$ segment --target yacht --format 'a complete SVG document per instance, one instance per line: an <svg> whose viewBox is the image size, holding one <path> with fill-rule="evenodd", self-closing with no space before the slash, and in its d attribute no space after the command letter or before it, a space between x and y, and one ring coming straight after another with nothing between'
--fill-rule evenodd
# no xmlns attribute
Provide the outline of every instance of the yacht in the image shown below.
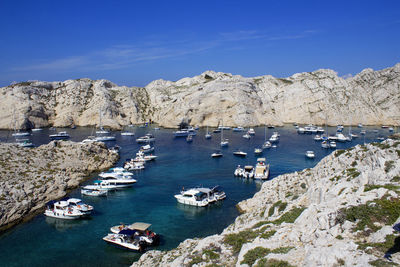
<svg viewBox="0 0 400 267"><path fill-rule="evenodd" d="M136 141L138 143L148 143L153 142L155 141L155 137L151 134L149 133L145 135L145 136L137 138Z"/></svg>
<svg viewBox="0 0 400 267"><path fill-rule="evenodd" d="M265 158L259 158L258 157L256 166L255 168L254 179L259 179L264 180L268 179L269 175L269 164L265 164L266 160Z"/></svg>
<svg viewBox="0 0 400 267"><path fill-rule="evenodd" d="M46 204L46 209L44 213L45 216L56 218L65 219L77 219L81 218L86 215L82 212L76 208L72 207L67 201L51 201Z"/></svg>
<svg viewBox="0 0 400 267"><path fill-rule="evenodd" d="M150 153L154 151L154 147L153 147L149 144L145 145L140 147L140 151L141 151L146 154L146 153Z"/></svg>
<svg viewBox="0 0 400 267"><path fill-rule="evenodd" d="M108 190L104 189L92 188L94 189L86 189L82 188L81 190L81 194L87 196L106 196L108 192Z"/></svg>
<svg viewBox="0 0 400 267"><path fill-rule="evenodd" d="M317 134L314 138L315 141L322 141L322 137L321 136Z"/></svg>
<svg viewBox="0 0 400 267"><path fill-rule="evenodd" d="M178 194L174 196L177 200L180 203L188 205L204 207L211 203L221 200L225 199L226 197L225 192L222 191L219 186L215 186L217 187L209 188L193 188L188 190L184 190L184 189Z"/></svg>
<svg viewBox="0 0 400 267"><path fill-rule="evenodd" d="M325 141L322 142L321 145L322 148L330 148L329 142L325 140Z"/></svg>
<svg viewBox="0 0 400 267"><path fill-rule="evenodd" d="M252 128L251 127L248 131L248 134L251 135L255 135L255 130Z"/></svg>
<svg viewBox="0 0 400 267"><path fill-rule="evenodd" d="M55 134L53 134L49 135L50 139L53 140L65 140L70 138L70 136L67 132L63 131Z"/></svg>
<svg viewBox="0 0 400 267"><path fill-rule="evenodd" d="M110 231L115 234L119 234L121 231L126 230L131 230L136 231L137 235L141 236L140 237L141 241L143 241L148 245L158 245L160 240L160 236L154 232L150 230L151 224L139 222L135 222L135 223L127 225L123 224L117 225L110 228Z"/></svg>
<svg viewBox="0 0 400 267"><path fill-rule="evenodd" d="M215 151L215 152L211 154L211 157L215 158L220 157L224 156L223 155L221 151Z"/></svg>
<svg viewBox="0 0 400 267"><path fill-rule="evenodd" d="M358 125L358 128L362 128L363 126L360 122Z"/></svg>
<svg viewBox="0 0 400 267"><path fill-rule="evenodd" d="M102 178L101 181L102 182L107 182L111 185L115 186L115 188L124 188L134 186L132 185L138 181L128 176L119 175L117 176L107 176Z"/></svg>
<svg viewBox="0 0 400 267"><path fill-rule="evenodd" d="M81 144L87 144L95 142L98 142L95 138L94 136L89 136L89 137L81 141Z"/></svg>
<svg viewBox="0 0 400 267"><path fill-rule="evenodd" d="M207 127L206 134L205 135L205 139L211 139L212 136L211 135L209 131L208 130L208 125Z"/></svg>
<svg viewBox="0 0 400 267"><path fill-rule="evenodd" d="M311 158L311 159L315 158L315 156L314 151L306 151L305 157L306 155L307 158Z"/></svg>
<svg viewBox="0 0 400 267"><path fill-rule="evenodd" d="M344 136L345 135L339 132L336 133L337 141L341 142L345 142L349 140Z"/></svg>
<svg viewBox="0 0 400 267"><path fill-rule="evenodd" d="M270 143L274 143L279 141L279 136L274 133L270 138L269 141Z"/></svg>
<svg viewBox="0 0 400 267"><path fill-rule="evenodd" d="M247 153L238 149L239 150L235 150L233 153L233 155L242 157L246 157L247 155Z"/></svg>
<svg viewBox="0 0 400 267"><path fill-rule="evenodd" d="M81 212L87 215L91 213L93 210L94 209L93 206L83 203L81 199L75 198L71 198L67 200L68 204L72 207L75 208Z"/></svg>
<svg viewBox="0 0 400 267"><path fill-rule="evenodd" d="M143 170L145 168L144 163L145 165L145 160L141 161L142 162L137 162L131 159L129 159L125 162L124 167L124 169L128 170L133 171Z"/></svg>

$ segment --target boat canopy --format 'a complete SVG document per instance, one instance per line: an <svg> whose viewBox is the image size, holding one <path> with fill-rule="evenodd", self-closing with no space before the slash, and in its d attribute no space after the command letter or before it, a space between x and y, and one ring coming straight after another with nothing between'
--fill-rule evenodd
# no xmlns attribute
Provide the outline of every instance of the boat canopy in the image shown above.
<svg viewBox="0 0 400 267"><path fill-rule="evenodd" d="M266 158L259 158L258 157L257 162L262 162L260 161L265 162L266 160Z"/></svg>
<svg viewBox="0 0 400 267"><path fill-rule="evenodd" d="M144 231L148 229L150 226L151 228L151 224L139 222L137 222L132 224L128 227L131 229L139 230L140 231Z"/></svg>

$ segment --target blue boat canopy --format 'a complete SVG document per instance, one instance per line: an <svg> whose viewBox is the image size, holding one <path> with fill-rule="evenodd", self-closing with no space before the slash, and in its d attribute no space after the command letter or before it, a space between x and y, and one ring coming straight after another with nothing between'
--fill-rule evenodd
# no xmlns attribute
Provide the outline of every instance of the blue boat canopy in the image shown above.
<svg viewBox="0 0 400 267"><path fill-rule="evenodd" d="M128 236L134 235L137 231L136 230L128 229L124 229L122 230L117 234L129 235Z"/></svg>

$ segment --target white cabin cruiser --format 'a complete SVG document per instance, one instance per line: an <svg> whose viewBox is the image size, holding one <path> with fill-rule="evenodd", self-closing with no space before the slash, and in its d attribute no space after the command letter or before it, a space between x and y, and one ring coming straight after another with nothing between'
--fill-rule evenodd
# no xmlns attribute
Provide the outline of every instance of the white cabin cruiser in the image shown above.
<svg viewBox="0 0 400 267"><path fill-rule="evenodd" d="M224 156L223 155L221 151L215 151L215 152L211 154L211 157L215 158L220 157Z"/></svg>
<svg viewBox="0 0 400 267"><path fill-rule="evenodd" d="M249 133L247 133L242 136L242 137L246 139L250 139L251 137Z"/></svg>
<svg viewBox="0 0 400 267"><path fill-rule="evenodd" d="M149 144L145 145L140 147L140 151L144 153L150 153L154 151L154 147L153 147Z"/></svg>
<svg viewBox="0 0 400 267"><path fill-rule="evenodd" d="M91 189L86 189L82 188L81 190L81 194L87 196L106 196L108 194L108 190L104 189L99 189L95 188Z"/></svg>
<svg viewBox="0 0 400 267"><path fill-rule="evenodd" d="M108 181L102 180L104 181L99 180L95 180L93 185L87 185L82 188L84 190L98 190L102 191L107 190L107 191L116 190L118 187L116 183L114 182ZM82 194L82 191L81 192Z"/></svg>
<svg viewBox="0 0 400 267"><path fill-rule="evenodd" d="M121 175L120 176L114 177L115 176L110 176L106 177L101 180L102 182L106 181L107 182L111 185L116 186L114 187L118 189L120 188L124 188L134 186L132 185L138 181L130 177L125 177Z"/></svg>
<svg viewBox="0 0 400 267"><path fill-rule="evenodd" d="M72 207L67 201L62 201L54 202L56 201L51 201L46 204L47 207L44 213L45 216L56 218L65 219L70 219L68 220L74 219L78 219L86 215L86 214L82 212L76 208Z"/></svg>
<svg viewBox="0 0 400 267"><path fill-rule="evenodd" d="M314 151L306 151L305 157L306 156L308 158L312 158L310 159L315 158L315 154Z"/></svg>
<svg viewBox="0 0 400 267"><path fill-rule="evenodd" d="M133 136L136 134L133 132L127 131L123 131L122 133L121 131L121 136Z"/></svg>
<svg viewBox="0 0 400 267"><path fill-rule="evenodd" d="M255 130L252 128L250 128L247 133L250 135L255 135Z"/></svg>
<svg viewBox="0 0 400 267"><path fill-rule="evenodd" d="M247 153L238 149L239 150L235 150L233 153L233 155L241 157L246 157L247 155Z"/></svg>
<svg viewBox="0 0 400 267"><path fill-rule="evenodd" d="M209 204L209 200L207 192L205 192L201 191L197 188L193 189L190 189L185 191L183 190L178 194L174 196L177 200L180 203L195 206L203 207L208 205Z"/></svg>
<svg viewBox="0 0 400 267"><path fill-rule="evenodd" d="M266 160L265 158L259 158L258 157L256 166L255 168L254 179L258 179L265 180L269 178L269 164L265 164Z"/></svg>
<svg viewBox="0 0 400 267"><path fill-rule="evenodd" d="M12 134L13 137L20 137L28 136L32 135L28 132L22 132L18 131Z"/></svg>
<svg viewBox="0 0 400 267"><path fill-rule="evenodd" d="M64 132L60 132L55 134L49 135L50 139L55 140L62 140L69 139L70 137L70 136L67 132L63 131Z"/></svg>
<svg viewBox="0 0 400 267"><path fill-rule="evenodd" d="M136 141L138 143L148 143L153 142L155 141L155 137L153 135L148 133L149 134L147 134L144 136L137 138Z"/></svg>
<svg viewBox="0 0 400 267"><path fill-rule="evenodd" d="M260 148L255 148L254 150L254 154L258 155L259 154L263 153L263 150Z"/></svg>
<svg viewBox="0 0 400 267"><path fill-rule="evenodd" d="M262 147L263 149L267 149L272 147L272 146L271 142L268 141L264 142L264 143Z"/></svg>

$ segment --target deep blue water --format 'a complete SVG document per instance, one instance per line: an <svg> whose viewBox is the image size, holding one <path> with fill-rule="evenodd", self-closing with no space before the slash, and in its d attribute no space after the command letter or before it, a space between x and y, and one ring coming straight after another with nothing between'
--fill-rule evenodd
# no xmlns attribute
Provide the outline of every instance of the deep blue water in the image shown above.
<svg viewBox="0 0 400 267"><path fill-rule="evenodd" d="M113 247L102 240L112 226L121 222L128 223L139 221L151 223L153 230L162 235L162 243L157 249L165 250L174 248L186 238L201 237L218 233L234 221L238 214L235 206L239 201L252 197L260 188L262 183L234 178L233 172L237 165L255 164L257 158L253 153L255 147L261 145L264 140L264 128L255 128L257 134L249 140L242 138L243 133L224 131L224 136L230 140L230 147L222 149L224 154L222 158L214 159L209 156L215 149L219 149L220 134L214 134L211 140L204 139L205 129L200 130L192 143L187 143L185 138L174 138L171 129L154 130L150 127L142 128L134 127L136 137L121 137L118 131L114 133L117 137L116 143L122 147L120 160L116 166L121 166L125 159L130 158L135 154L140 145L135 142L135 138L149 132L156 136L155 153L159 158L154 162L148 163L145 170L137 173L136 177L138 181L133 188L110 193L107 198L81 197L79 189L73 191L70 196L80 198L95 207L95 212L90 219L71 221L47 218L40 214L28 222L19 225L0 235L0 266L109 266L128 265L139 258L140 254ZM292 125L267 130L267 137L270 137L273 131L280 131L281 139L276 148L272 148L263 152L270 166L272 178L284 173L296 171L315 166L319 160L333 151L322 149L320 143L313 140L314 135L298 135ZM182 205L177 203L173 195L179 192L182 187L188 188L197 185L210 186L221 185L227 194L227 199L222 202L203 208ZM338 149L353 146L360 143L375 141L377 137L390 135L388 130L375 127L364 127L367 131L367 135L346 143L337 143ZM80 127L76 129L57 129L69 131L72 141L81 141L94 131L90 128ZM34 133L30 139L37 145L49 142L48 135L55 132L49 129ZM10 132L0 130L0 142L11 142ZM236 157L231 153L238 148L249 153L245 159ZM315 150L316 158L312 160L304 158L305 150ZM333 134L336 128L329 128L329 133ZM92 177L85 184L91 183L96 177ZM359 128L353 128L353 132L359 133Z"/></svg>

